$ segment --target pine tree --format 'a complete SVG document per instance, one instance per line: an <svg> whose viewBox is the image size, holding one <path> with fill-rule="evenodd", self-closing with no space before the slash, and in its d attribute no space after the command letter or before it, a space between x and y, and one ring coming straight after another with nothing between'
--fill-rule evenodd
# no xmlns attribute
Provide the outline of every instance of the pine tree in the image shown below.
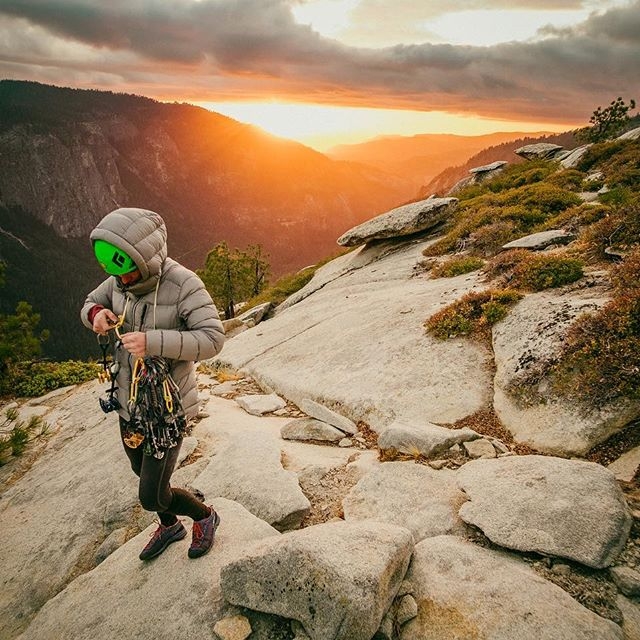
<svg viewBox="0 0 640 640"><path fill-rule="evenodd" d="M628 111L635 109L636 103L632 98L627 105L622 98L619 97L612 101L609 106L603 109L599 106L593 113L589 121L591 126L580 129L576 132L578 138L587 142L600 142L613 137L622 131L629 120Z"/></svg>
<svg viewBox="0 0 640 640"><path fill-rule="evenodd" d="M237 303L260 293L266 287L269 270L269 265L260 245L251 245L244 251L236 249L231 251L225 241L221 242L212 249L207 256L204 268L197 271L217 306L223 310L226 318L233 318L235 314L234 308Z"/></svg>

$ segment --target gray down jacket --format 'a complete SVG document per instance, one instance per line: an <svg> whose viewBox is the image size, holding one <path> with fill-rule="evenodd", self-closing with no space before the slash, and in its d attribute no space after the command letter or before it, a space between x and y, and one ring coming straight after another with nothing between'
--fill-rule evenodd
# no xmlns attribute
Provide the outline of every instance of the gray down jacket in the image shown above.
<svg viewBox="0 0 640 640"><path fill-rule="evenodd" d="M197 275L167 256L166 228L161 216L151 211L134 208L119 208L104 217L90 235L92 241L100 239L110 242L126 252L135 262L141 273L142 278L129 287L124 286L116 276L110 276L88 295L81 311L81 320L89 328L93 328L87 316L94 305L100 305L111 310L119 316L125 312L124 324L120 332L142 331L146 333L146 354L166 357L170 364L170 373L180 389L184 411L189 418L198 412L198 398L194 362L215 356L222 348L224 341L224 330L214 303ZM118 412L125 420L129 419L128 402L132 368L136 359L120 345L115 356L120 365L116 381L121 408Z"/></svg>

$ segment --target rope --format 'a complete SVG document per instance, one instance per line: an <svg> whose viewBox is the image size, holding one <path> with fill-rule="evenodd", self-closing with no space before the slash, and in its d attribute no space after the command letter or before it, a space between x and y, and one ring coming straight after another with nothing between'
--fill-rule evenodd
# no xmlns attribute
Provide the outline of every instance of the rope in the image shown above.
<svg viewBox="0 0 640 640"><path fill-rule="evenodd" d="M174 447L186 429L186 418L183 411L179 389L169 373L169 366L165 358L157 356L146 356L136 360L133 368L129 400L130 422L132 430L144 436L144 454L153 456L159 459L163 458L167 449Z"/></svg>

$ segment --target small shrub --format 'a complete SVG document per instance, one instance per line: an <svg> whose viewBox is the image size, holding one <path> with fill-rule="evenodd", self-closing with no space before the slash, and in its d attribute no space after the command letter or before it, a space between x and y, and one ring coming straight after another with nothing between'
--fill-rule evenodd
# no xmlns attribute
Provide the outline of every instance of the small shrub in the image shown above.
<svg viewBox="0 0 640 640"><path fill-rule="evenodd" d="M505 317L510 307L521 299L522 295L515 291L507 289L501 290L490 289L485 291L468 293L462 298L439 311L429 318L425 324L428 331L439 339L444 339L475 334L482 336L488 335L488 329L494 324Z"/></svg>
<svg viewBox="0 0 640 640"><path fill-rule="evenodd" d="M566 169L550 176L547 180L548 183L560 188L572 191L580 191L583 187L584 180L586 176L584 173L575 169Z"/></svg>
<svg viewBox="0 0 640 640"><path fill-rule="evenodd" d="M571 206L579 205L583 202L578 195L564 189L545 183L530 185L522 189L522 193L519 196L513 193L513 197L517 199L524 205L537 209L547 217L553 215L560 213Z"/></svg>
<svg viewBox="0 0 640 640"><path fill-rule="evenodd" d="M625 146L625 141L610 141L593 144L583 155L579 160L576 167L579 171L588 172L596 167L599 167L612 157L621 152Z"/></svg>
<svg viewBox="0 0 640 640"><path fill-rule="evenodd" d="M486 266L484 272L489 281L502 276L506 276L508 280L512 279L514 268L530 255L529 251L525 249L512 249L512 250L501 252L490 261Z"/></svg>
<svg viewBox="0 0 640 640"><path fill-rule="evenodd" d="M505 318L508 313L508 307L503 302L499 302L495 300L491 300L482 305L482 314L484 319L489 326L491 326L496 323Z"/></svg>
<svg viewBox="0 0 640 640"><path fill-rule="evenodd" d="M606 259L605 248L614 247L624 250L632 250L640 241L640 203L635 203L624 207L609 208L607 213L599 220L585 229L580 235L579 242L586 257L596 260Z"/></svg>
<svg viewBox="0 0 640 640"><path fill-rule="evenodd" d="M635 200L637 199L637 194L632 191L631 189L625 186L615 186L599 196L600 201L604 204L612 206L623 206L631 204Z"/></svg>
<svg viewBox="0 0 640 640"><path fill-rule="evenodd" d="M435 266L431 271L432 277L437 278L448 278L472 272L481 268L484 263L481 259L471 256L463 256L461 257L454 257L446 261Z"/></svg>
<svg viewBox="0 0 640 640"><path fill-rule="evenodd" d="M614 294L612 300L597 312L580 317L571 327L565 339L565 345L557 363L549 370L553 390L559 395L579 400L588 406L598 406L622 399L640 399L640 249L636 249L613 273Z"/></svg>
<svg viewBox="0 0 640 640"><path fill-rule="evenodd" d="M583 276L583 264L580 260L552 254L536 254L524 249L514 249L500 254L490 261L485 270L486 278L490 280L500 277L504 277L512 288L534 291L557 287L574 282Z"/></svg>
<svg viewBox="0 0 640 640"><path fill-rule="evenodd" d="M485 183L487 190L497 193L508 190L544 181L550 174L556 171L556 167L553 163L543 160L533 160L522 163L509 165L499 174Z"/></svg>
<svg viewBox="0 0 640 640"><path fill-rule="evenodd" d="M611 280L618 297L629 296L636 296L640 297L640 249L636 249L611 273Z"/></svg>
<svg viewBox="0 0 640 640"><path fill-rule="evenodd" d="M627 141L623 149L601 165L600 169L604 174L607 185L612 188L617 187L625 187L637 193L640 189L640 140Z"/></svg>
<svg viewBox="0 0 640 640"><path fill-rule="evenodd" d="M521 234L516 225L512 220L503 220L482 227L475 231L470 238L469 249L472 254L487 257L495 255L507 243L518 238Z"/></svg>
<svg viewBox="0 0 640 640"><path fill-rule="evenodd" d="M549 219L538 229L542 231L562 228L568 231L576 231L578 228L593 224L612 212L612 207L602 204L585 204L571 207L560 213L560 214Z"/></svg>
<svg viewBox="0 0 640 640"><path fill-rule="evenodd" d="M0 438L0 466L4 465L10 460L10 456L18 457L24 452L29 442L35 438L39 438L47 434L49 430L49 425L43 421L40 416L32 416L28 422L18 421L18 412L15 410L6 412L4 421L1 426L4 433ZM8 431L7 428L13 423L15 423Z"/></svg>
<svg viewBox="0 0 640 640"><path fill-rule="evenodd" d="M515 265L513 272L513 278L510 284L515 287L535 291L559 287L576 281L583 276L583 264L580 260L553 255L535 254L528 254Z"/></svg>
<svg viewBox="0 0 640 640"><path fill-rule="evenodd" d="M10 434L8 441L12 451L12 456L18 456L23 453L30 439L29 433L25 427L16 425L13 429Z"/></svg>
<svg viewBox="0 0 640 640"><path fill-rule="evenodd" d="M89 362L73 361L55 362L41 361L37 362L18 363L10 368L6 379L3 383L2 391L7 394L24 397L37 397L61 387L84 382L96 378L101 368L98 364Z"/></svg>

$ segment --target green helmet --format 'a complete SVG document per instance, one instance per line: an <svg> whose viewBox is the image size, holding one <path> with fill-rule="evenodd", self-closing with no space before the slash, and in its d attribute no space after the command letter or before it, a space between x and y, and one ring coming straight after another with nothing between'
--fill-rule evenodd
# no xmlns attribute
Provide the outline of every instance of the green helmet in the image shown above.
<svg viewBox="0 0 640 640"><path fill-rule="evenodd" d="M106 273L117 276L131 272L137 269L137 265L128 254L114 245L106 241L98 239L94 243L94 252L99 263Z"/></svg>

